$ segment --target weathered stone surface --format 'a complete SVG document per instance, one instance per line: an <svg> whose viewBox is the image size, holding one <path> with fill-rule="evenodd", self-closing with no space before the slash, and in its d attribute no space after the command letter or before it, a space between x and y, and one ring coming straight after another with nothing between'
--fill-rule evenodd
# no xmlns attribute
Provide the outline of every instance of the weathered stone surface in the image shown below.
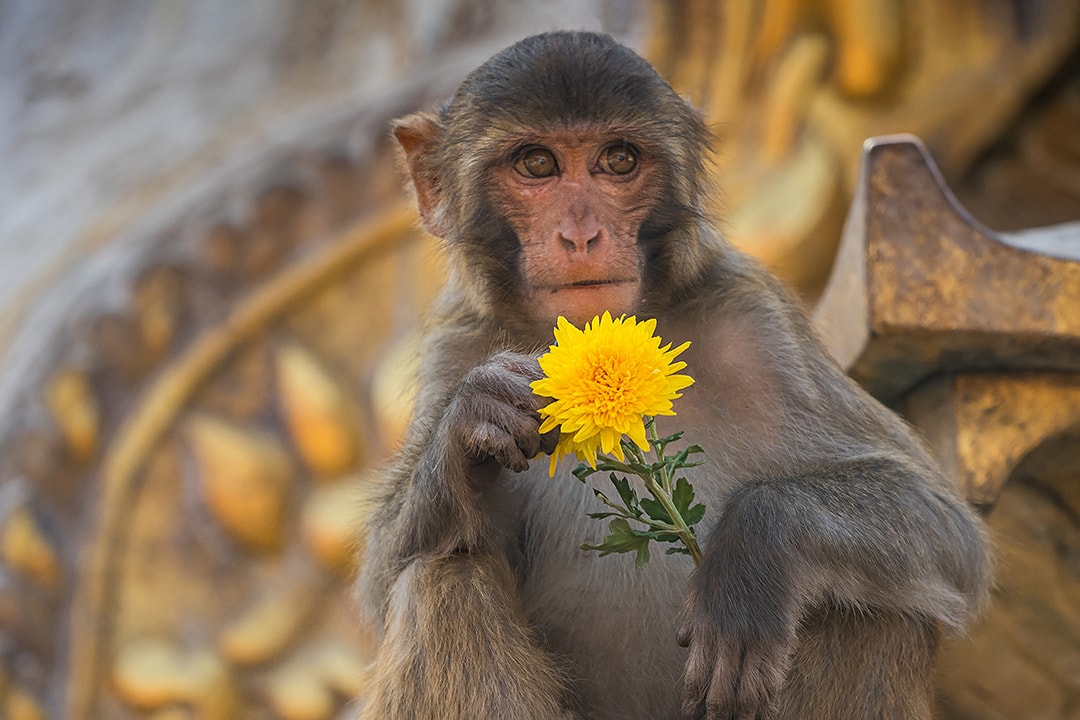
<svg viewBox="0 0 1080 720"><path fill-rule="evenodd" d="M985 23L971 10L986 0L905 5L889 0L795 4L560 0L527 4L473 0L404 3L327 0L152 2L141 0L54 0L0 5L0 148L6 148L0 204L0 417L0 517L13 520L11 489L33 525L8 525L0 600L0 716L19 720L190 720L197 717L341 717L346 696L360 693L373 643L348 600L353 484L397 446L408 416L412 332L446 272L436 243L415 233L415 215L404 207L386 121L444 96L462 74L508 40L549 26L602 27L662 51L653 56L701 106L722 137L720 164L729 234L753 251L768 241L773 265L791 279L817 278L829 266L854 181L861 137L902 126L920 131L952 177L1001 132L1064 56L1078 7L1070 0L1038 0L1021 36L1018 16ZM268 439L289 460L282 498L266 542L239 541L205 505L203 469L182 434L199 417L214 417L250 437ZM341 396L356 404L356 453L338 438L327 447L294 431L289 419L315 429L337 412L317 402L314 424L289 411L277 377L279 349L302 345ZM1070 105L1055 101L1052 127L1021 142L1024 158L1063 182L1061 198L1075 198ZM1019 651L982 673L993 682L1042 678ZM71 370L82 376L48 401L47 382ZM637 26L646 9L677 22ZM1077 706L1053 686L1046 707ZM1073 658L1057 644L1061 674ZM1077 507L1076 496L1060 492L1065 507ZM1048 578L1051 561L1030 565Z"/></svg>
<svg viewBox="0 0 1080 720"><path fill-rule="evenodd" d="M862 173L830 282L814 314L814 320L839 362L873 393L890 401L932 372L968 369L1011 368L1080 371L1080 262L1034 253L1006 244L958 207L922 143L909 135L868 141Z"/></svg>
<svg viewBox="0 0 1080 720"><path fill-rule="evenodd" d="M1080 373L997 373L969 373L942 377L927 382L909 393L903 404L906 416L921 429L938 458L971 502L985 509L992 506L1022 459L1047 440L1080 425Z"/></svg>
<svg viewBox="0 0 1080 720"><path fill-rule="evenodd" d="M1070 495L1073 503L1080 494L1080 435L1078 426L1062 446L1037 449L1023 462L988 518L996 555L996 580L991 607L967 638L955 639L946 645L941 661L939 689L945 716L956 720L1054 720L1072 718L1080 702L1080 536L1079 520L1062 499ZM1051 466L1060 469L1045 473Z"/></svg>
<svg viewBox="0 0 1080 720"><path fill-rule="evenodd" d="M968 637L948 641L940 665L940 716L952 720L1053 720L1069 718L1080 703L1080 483L1080 253L1080 227L1016 236L999 236L978 224L956 203L922 144L907 136L868 143L862 176L831 281L814 317L840 361L871 391L896 404L922 432L934 452L968 499L987 513L998 567L991 608Z"/></svg>

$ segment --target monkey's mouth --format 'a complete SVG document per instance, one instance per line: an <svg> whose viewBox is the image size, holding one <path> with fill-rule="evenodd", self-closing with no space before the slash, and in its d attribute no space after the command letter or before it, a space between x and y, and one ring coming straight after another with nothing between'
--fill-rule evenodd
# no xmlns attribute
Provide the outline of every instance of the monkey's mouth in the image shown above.
<svg viewBox="0 0 1080 720"><path fill-rule="evenodd" d="M540 288L554 294L559 291L581 289L589 289L607 286L614 286L635 283L637 279L619 279L593 279L576 281L568 283L547 285Z"/></svg>

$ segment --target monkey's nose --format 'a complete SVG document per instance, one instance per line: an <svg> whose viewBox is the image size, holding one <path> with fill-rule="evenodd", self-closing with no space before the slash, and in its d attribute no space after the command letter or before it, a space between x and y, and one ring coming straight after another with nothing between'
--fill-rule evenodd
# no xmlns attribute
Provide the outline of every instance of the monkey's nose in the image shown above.
<svg viewBox="0 0 1080 720"><path fill-rule="evenodd" d="M585 233L559 233L559 239L562 249L569 254L580 253L587 254L593 250L599 243L601 232L597 231L591 234Z"/></svg>

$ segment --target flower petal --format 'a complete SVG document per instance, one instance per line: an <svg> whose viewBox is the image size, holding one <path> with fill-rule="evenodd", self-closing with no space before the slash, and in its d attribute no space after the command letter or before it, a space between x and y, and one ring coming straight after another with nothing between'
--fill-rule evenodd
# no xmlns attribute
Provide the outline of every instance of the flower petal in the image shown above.
<svg viewBox="0 0 1080 720"><path fill-rule="evenodd" d="M594 466L599 451L623 457L621 438L626 434L640 449L649 450L642 415L674 415L671 401L681 396L679 391L694 383L690 375L676 374L686 368L686 362L674 360L691 344L686 342L673 349L655 334L657 319L648 318L638 323L636 316L613 317L608 310L579 329L562 316L558 319L554 332L555 343L538 359L545 377L530 384L535 394L553 400L538 411L541 418L540 432L546 432L561 426L560 440L551 462L552 471L561 459L572 454Z"/></svg>

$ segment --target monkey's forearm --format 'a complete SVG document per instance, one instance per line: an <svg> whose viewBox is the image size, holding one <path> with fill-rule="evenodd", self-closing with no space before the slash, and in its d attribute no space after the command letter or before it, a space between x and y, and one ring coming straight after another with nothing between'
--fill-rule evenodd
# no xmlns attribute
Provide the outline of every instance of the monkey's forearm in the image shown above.
<svg viewBox="0 0 1080 720"><path fill-rule="evenodd" d="M789 577L792 607L805 607L824 600L856 607L889 609L933 618L949 626L962 627L982 602L989 570L986 545L978 523L962 502L945 490L937 489L918 476L920 470L901 460L886 457L853 460L836 464L795 479L782 479L748 484L734 494L710 539L706 554L724 555L727 549L742 548L743 577L730 579L726 590L755 587L754 573L770 572Z"/></svg>
<svg viewBox="0 0 1080 720"><path fill-rule="evenodd" d="M529 460L546 447L550 450L556 437L539 435L538 401L528 384L541 373L534 357L501 351L469 370L447 399L427 407L410 432L410 439L393 472L392 516L387 521L385 534L391 541L389 561L399 566L415 557L437 554L467 553L491 548L498 513L491 508L492 497L499 493L497 478L505 467L519 472L528 468Z"/></svg>
<svg viewBox="0 0 1080 720"><path fill-rule="evenodd" d="M366 709L360 718L373 720L429 718L526 718L538 720L573 720L564 707L564 676L521 616L514 575L504 557L481 552L469 555L426 558L413 561L398 577L390 590L392 598L387 604L386 633L372 679L365 692Z"/></svg>
<svg viewBox="0 0 1080 720"><path fill-rule="evenodd" d="M463 479L439 474L440 464L432 455L433 443L424 451L417 448L418 456L405 450L386 478L387 495L373 511L366 527L365 551L357 587L369 619L381 625L391 587L410 564L420 558L445 557L459 553L469 553L484 545L489 533L489 519L478 491L469 489ZM455 473L452 464L441 463L444 472Z"/></svg>
<svg viewBox="0 0 1080 720"><path fill-rule="evenodd" d="M435 430L431 440L413 456L407 449L392 472L392 481L396 486L394 501L383 508L391 514L383 519L390 557L388 561L400 567L414 557L433 555L448 555L457 552L472 552L484 545L489 534L490 519L484 489L472 482L468 460L447 450L445 434Z"/></svg>

